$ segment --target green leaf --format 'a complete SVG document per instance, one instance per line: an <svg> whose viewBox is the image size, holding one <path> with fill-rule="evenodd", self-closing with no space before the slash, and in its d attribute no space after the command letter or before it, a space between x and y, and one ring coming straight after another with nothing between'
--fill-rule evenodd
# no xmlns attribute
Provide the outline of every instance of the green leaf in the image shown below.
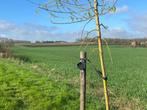
<svg viewBox="0 0 147 110"><path fill-rule="evenodd" d="M113 13L117 12L116 11L116 7L114 6L112 7L111 7L109 11Z"/></svg>

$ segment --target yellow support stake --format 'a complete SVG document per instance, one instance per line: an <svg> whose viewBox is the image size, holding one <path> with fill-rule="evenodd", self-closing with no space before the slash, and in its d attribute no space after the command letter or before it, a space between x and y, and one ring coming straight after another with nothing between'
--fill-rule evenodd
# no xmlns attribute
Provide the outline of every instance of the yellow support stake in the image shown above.
<svg viewBox="0 0 147 110"><path fill-rule="evenodd" d="M104 62L103 53L102 45L101 32L100 24L99 20L98 5L98 0L94 0L94 9L95 13L96 27L97 32L98 36L98 45L99 55L101 66L101 68L103 79L104 93L105 98L106 110L110 110L109 99L109 97L107 87L107 80L103 78L107 78L106 77L105 66Z"/></svg>

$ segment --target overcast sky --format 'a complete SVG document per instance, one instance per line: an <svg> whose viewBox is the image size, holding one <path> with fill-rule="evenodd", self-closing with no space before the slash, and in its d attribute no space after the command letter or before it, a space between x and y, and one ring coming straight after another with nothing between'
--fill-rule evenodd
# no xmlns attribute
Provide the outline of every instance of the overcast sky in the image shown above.
<svg viewBox="0 0 147 110"><path fill-rule="evenodd" d="M83 27L84 23L72 24L64 25L54 24L50 23L50 19L47 13L43 11L38 12L37 14L36 11L37 7L32 4L31 4L25 0L1 0L0 7L0 37L4 37L21 40L28 40L32 41L41 40L58 40L73 41L77 38L81 38L81 31ZM101 17L101 22L107 26L108 26L108 30L101 29L103 30L103 37L120 38L142 38L147 37L147 0L118 0L118 2L116 6L117 10L115 14L110 13L105 16ZM90 30L91 29L96 26L92 23L91 23L86 27L86 31Z"/></svg>

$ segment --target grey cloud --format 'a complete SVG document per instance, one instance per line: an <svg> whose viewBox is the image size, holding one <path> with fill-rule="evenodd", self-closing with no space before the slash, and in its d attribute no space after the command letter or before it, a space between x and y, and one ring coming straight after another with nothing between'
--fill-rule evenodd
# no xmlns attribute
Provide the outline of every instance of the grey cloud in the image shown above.
<svg viewBox="0 0 147 110"><path fill-rule="evenodd" d="M28 23L20 24L16 24L11 22L5 21L0 20L0 36L16 39L23 40L29 40L33 41L38 40L60 40L73 41L77 38L80 38L80 32L63 32L65 33L60 32L59 28L57 27L49 27L41 25ZM118 27L114 27L110 28L107 30L102 30L102 33L104 37L123 38L142 38L147 37L147 13L143 13L145 14L133 15L131 15L130 18L125 20L125 24L126 23L128 27L126 29Z"/></svg>
<svg viewBox="0 0 147 110"><path fill-rule="evenodd" d="M127 5L125 5L121 7L117 7L116 9L116 13L121 13L128 12L129 9Z"/></svg>
<svg viewBox="0 0 147 110"><path fill-rule="evenodd" d="M131 31L133 32L136 37L147 37L147 13L143 13L145 14L135 15L134 14L131 18L126 20L126 22Z"/></svg>
<svg viewBox="0 0 147 110"><path fill-rule="evenodd" d="M4 31L5 33L5 31L13 29L15 26L15 24L8 22L4 20L0 20L0 31Z"/></svg>
<svg viewBox="0 0 147 110"><path fill-rule="evenodd" d="M106 38L130 38L132 35L133 34L121 28L111 28L113 29L103 30L103 36Z"/></svg>
<svg viewBox="0 0 147 110"><path fill-rule="evenodd" d="M66 33L56 32L60 29L57 27L49 27L37 24L27 23L17 25L19 24L17 24L6 21L2 21L1 19L0 24L0 35L3 36L10 38L22 40L29 40L33 41L38 40L62 40L71 41L75 39L79 36L79 33L77 32L64 32Z"/></svg>
<svg viewBox="0 0 147 110"><path fill-rule="evenodd" d="M107 30L103 30L103 35L104 37L123 38L147 38L147 13L143 13L145 14L132 15L131 14L129 19L126 19L124 20L127 26L126 30L125 28L111 28Z"/></svg>

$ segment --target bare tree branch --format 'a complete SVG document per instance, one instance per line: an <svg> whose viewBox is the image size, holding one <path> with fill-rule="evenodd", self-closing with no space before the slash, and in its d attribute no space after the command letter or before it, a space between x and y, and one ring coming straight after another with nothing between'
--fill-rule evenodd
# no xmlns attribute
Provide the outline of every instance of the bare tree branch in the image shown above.
<svg viewBox="0 0 147 110"><path fill-rule="evenodd" d="M94 15L93 17L84 19L79 20L75 21L65 22L58 22L50 21L54 24L72 24L82 22L84 22L91 19L94 19Z"/></svg>

